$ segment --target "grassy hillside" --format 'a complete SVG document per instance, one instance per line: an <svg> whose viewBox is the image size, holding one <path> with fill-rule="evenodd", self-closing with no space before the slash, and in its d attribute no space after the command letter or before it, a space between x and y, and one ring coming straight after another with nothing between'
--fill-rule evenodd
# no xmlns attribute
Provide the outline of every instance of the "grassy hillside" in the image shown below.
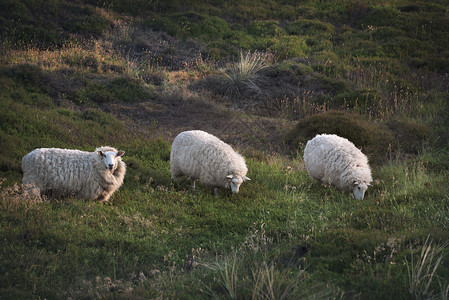
<svg viewBox="0 0 449 300"><path fill-rule="evenodd" d="M21 1L4 0L0 2L0 268L0 294L2 299L55 298L295 299L310 298L415 299L449 298L449 51L449 1L429 1L192 1L83 0ZM59 147L92 151L100 145L110 145L125 151L127 170L124 184L106 204L72 198L28 197L21 192L21 157L37 147ZM244 183L236 196L221 188L219 197L200 184L197 192L190 191L188 179L176 184L171 181L169 167L171 141L180 131L198 128L214 134L237 149L246 159L251 180ZM318 133L335 133L353 141L370 159L374 181L361 202L347 194L321 185L307 175L301 155L306 142Z"/></svg>

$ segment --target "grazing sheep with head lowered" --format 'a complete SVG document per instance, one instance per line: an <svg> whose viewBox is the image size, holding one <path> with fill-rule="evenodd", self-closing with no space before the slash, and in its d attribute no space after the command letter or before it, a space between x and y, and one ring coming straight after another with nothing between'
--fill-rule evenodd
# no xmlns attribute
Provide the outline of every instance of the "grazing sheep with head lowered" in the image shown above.
<svg viewBox="0 0 449 300"><path fill-rule="evenodd" d="M372 181L371 171L369 166L367 157L350 141L336 135L323 134L316 136L312 139L308 141L304 150L304 160L305 166L310 176L320 181L324 184L332 185L341 190L352 191L356 199L363 199L365 192Z"/></svg>
<svg viewBox="0 0 449 300"><path fill-rule="evenodd" d="M193 191L195 188L195 180L199 179L202 184L214 188L215 194L218 194L218 187L230 188L233 193L238 193L239 188L243 181L250 180L246 175L247 169L244 158L233 150L232 147L211 134L198 130L181 132L174 140L172 144L170 162L170 169L172 177L175 181L178 177L185 175L190 177Z"/></svg>
<svg viewBox="0 0 449 300"><path fill-rule="evenodd" d="M24 186L30 185L36 187L44 194L50 194L60 196L74 196L78 198L98 200L106 202L114 192L122 185L126 171L126 165L121 159L125 152L116 150L115 148L105 146L96 149L95 152L88 152L76 150L53 148L42 148L36 149L26 155L22 159L23 181Z"/></svg>

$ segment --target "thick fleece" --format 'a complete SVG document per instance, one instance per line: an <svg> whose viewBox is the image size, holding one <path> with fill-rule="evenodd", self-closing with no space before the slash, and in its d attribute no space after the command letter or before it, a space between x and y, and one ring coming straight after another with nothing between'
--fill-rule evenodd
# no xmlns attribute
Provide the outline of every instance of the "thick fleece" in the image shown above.
<svg viewBox="0 0 449 300"><path fill-rule="evenodd" d="M195 180L199 179L201 183L214 189L217 194L217 187L231 188L232 192L237 193L242 182L246 180L250 180L246 175L248 171L244 158L241 155L234 151L232 147L211 134L198 130L181 132L173 141L171 150L170 169L172 176L174 180L183 175L190 177L193 190L195 187Z"/></svg>
<svg viewBox="0 0 449 300"><path fill-rule="evenodd" d="M331 134L321 134L308 141L304 150L304 162L309 175L327 185L332 185L340 190L351 191L357 199L363 199L365 192L372 181L371 171L369 166L367 157L351 142L344 138Z"/></svg>
<svg viewBox="0 0 449 300"><path fill-rule="evenodd" d="M126 171L126 165L121 159L125 152L111 147L105 146L96 149L95 152L88 152L77 150L53 148L42 148L36 149L26 155L22 158L23 182L24 186L33 187L37 187L42 194L51 194L57 196L73 196L83 199L90 199L104 201L108 201L112 194L122 185Z"/></svg>

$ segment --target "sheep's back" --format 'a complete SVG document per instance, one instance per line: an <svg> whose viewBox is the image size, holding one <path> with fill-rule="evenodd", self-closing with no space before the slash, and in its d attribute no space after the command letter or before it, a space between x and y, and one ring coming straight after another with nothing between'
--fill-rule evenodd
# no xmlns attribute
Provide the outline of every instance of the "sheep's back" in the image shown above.
<svg viewBox="0 0 449 300"><path fill-rule="evenodd" d="M35 150L24 156L22 163L22 167L24 175L23 180L24 185L34 183L44 192L50 190L60 193L67 194L76 193L81 190L88 180L92 171L92 165L90 162L90 153L78 150L61 149L53 148L43 148Z"/></svg>
<svg viewBox="0 0 449 300"><path fill-rule="evenodd" d="M240 160L244 162L243 158L232 149L233 148L216 137L205 132L195 130L180 133L175 139L172 145L171 162L177 167L186 175L196 179L200 179L202 183L212 185L222 178L230 174L222 175L231 171L236 164L241 164Z"/></svg>
<svg viewBox="0 0 449 300"><path fill-rule="evenodd" d="M346 189L351 182L357 177L363 177L364 180L370 180L371 178L367 157L351 142L344 138L334 135L328 135L325 134L317 136L308 142L304 150L304 161L310 176L316 179L322 180L323 182L330 183L341 189Z"/></svg>

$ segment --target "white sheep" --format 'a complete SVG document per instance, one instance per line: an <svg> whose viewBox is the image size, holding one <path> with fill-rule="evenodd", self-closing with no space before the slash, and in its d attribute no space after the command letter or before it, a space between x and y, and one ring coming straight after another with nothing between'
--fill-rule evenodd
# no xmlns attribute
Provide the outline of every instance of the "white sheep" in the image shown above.
<svg viewBox="0 0 449 300"><path fill-rule="evenodd" d="M365 192L372 181L371 171L369 166L367 157L351 142L346 139L333 134L324 134L316 136L312 139L308 141L304 150L304 163L309 175L327 185L334 185L338 190L352 191L356 199L363 199Z"/></svg>
<svg viewBox="0 0 449 300"><path fill-rule="evenodd" d="M40 193L45 194L50 194L58 196L74 196L78 198L98 200L103 202L107 202L113 193L122 185L126 171L126 165L121 159L125 152L123 151L118 151L114 148L106 146L95 149L95 152L88 152L77 150L53 148L42 148L36 149L26 155L22 159L23 183L24 187L38 188Z"/></svg>
<svg viewBox="0 0 449 300"><path fill-rule="evenodd" d="M233 150L232 147L211 134L198 130L181 132L174 140L172 144L170 160L170 169L173 180L185 175L190 178L192 189L195 190L195 180L199 179L201 183L214 189L215 194L218 195L218 187L231 188L233 193L238 193L240 185L246 180L250 180L246 175L248 170L244 158Z"/></svg>

